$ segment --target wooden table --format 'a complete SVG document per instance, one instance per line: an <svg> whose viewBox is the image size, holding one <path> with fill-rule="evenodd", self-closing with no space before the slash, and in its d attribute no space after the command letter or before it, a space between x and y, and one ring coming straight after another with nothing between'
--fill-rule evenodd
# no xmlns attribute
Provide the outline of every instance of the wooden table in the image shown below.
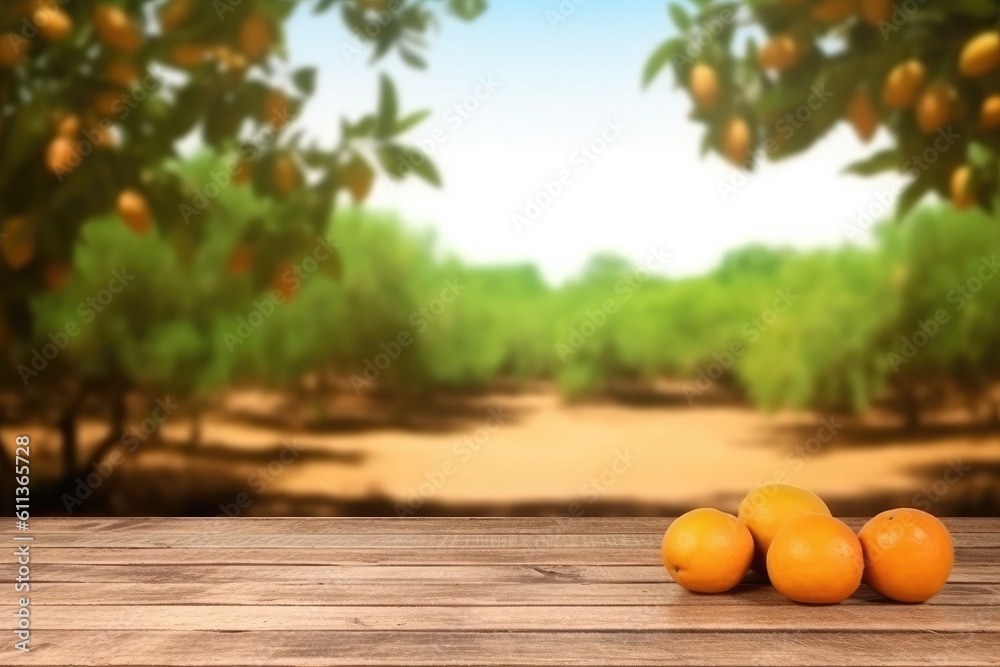
<svg viewBox="0 0 1000 667"><path fill-rule="evenodd" d="M702 596L686 592L669 579L659 561L659 543L669 519L88 519L50 518L31 522L31 653L13 650L12 617L18 593L4 583L2 664L49 665L429 665L892 664L1000 664L1000 519L947 519L955 538L957 564L945 590L925 605L889 604L864 587L841 606L799 606L760 583L746 583L726 595ZM3 548L2 580L14 580L13 549ZM15 535L12 525L2 527L8 545ZM848 520L855 529L864 521Z"/></svg>

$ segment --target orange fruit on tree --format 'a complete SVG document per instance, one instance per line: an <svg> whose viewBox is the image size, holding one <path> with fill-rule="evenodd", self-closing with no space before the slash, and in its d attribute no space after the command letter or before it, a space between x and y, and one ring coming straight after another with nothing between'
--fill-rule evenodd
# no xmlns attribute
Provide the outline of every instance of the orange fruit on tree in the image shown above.
<svg viewBox="0 0 1000 667"><path fill-rule="evenodd" d="M984 102L981 108L980 115L980 128L985 131L993 130L1000 127L1000 94L995 94L988 97Z"/></svg>
<svg viewBox="0 0 1000 667"><path fill-rule="evenodd" d="M1000 65L1000 31L989 31L980 34L970 40L964 47L960 55L959 70L964 77L977 78L990 73Z"/></svg>
<svg viewBox="0 0 1000 667"><path fill-rule="evenodd" d="M43 274L44 281L49 290L58 291L67 284L71 276L71 268L67 263L56 261L50 263L45 266Z"/></svg>
<svg viewBox="0 0 1000 667"><path fill-rule="evenodd" d="M754 539L755 551L752 569L760 575L767 576L766 560L768 551L777 532L788 522L803 515L818 515L831 516L829 508L817 495L805 489L789 485L770 483L758 487L749 492L740 504L737 516L745 522Z"/></svg>
<svg viewBox="0 0 1000 667"><path fill-rule="evenodd" d="M960 210L968 208L975 204L975 194L972 190L971 186L973 175L973 168L967 164L958 168L953 172L950 183L951 197L954 206Z"/></svg>
<svg viewBox="0 0 1000 667"><path fill-rule="evenodd" d="M892 0L860 0L860 16L867 22L873 25L879 25L880 23L889 21L891 17L893 9Z"/></svg>
<svg viewBox="0 0 1000 667"><path fill-rule="evenodd" d="M866 90L858 88L852 96L848 103L847 116L859 137L866 143L871 141L877 130L879 123L879 119L876 111Z"/></svg>
<svg viewBox="0 0 1000 667"><path fill-rule="evenodd" d="M13 67L21 63L26 57L28 46L24 39L13 33L8 32L0 36L0 66L7 67Z"/></svg>
<svg viewBox="0 0 1000 667"><path fill-rule="evenodd" d="M895 109L905 109L912 105L924 84L926 77L926 67L918 60L912 59L898 65L891 70L886 80L883 90L883 100L886 106Z"/></svg>
<svg viewBox="0 0 1000 667"><path fill-rule="evenodd" d="M719 593L729 590L741 582L749 570L754 550L753 539L745 524L733 515L709 508L702 508L686 513L672 522L662 539L661 556L668 573L680 586L692 591L702 593Z"/></svg>
<svg viewBox="0 0 1000 667"><path fill-rule="evenodd" d="M897 601L915 603L926 601L942 589L946 582L954 564L954 547L949 531L940 520L928 513L916 509L902 508L881 513L869 521L858 533L864 554L865 566L864 582L879 594Z"/></svg>
<svg viewBox="0 0 1000 667"><path fill-rule="evenodd" d="M49 144L46 150L45 160L47 169L54 175L60 176L71 171L79 159L76 153L73 140L66 136L56 136Z"/></svg>
<svg viewBox="0 0 1000 667"><path fill-rule="evenodd" d="M732 163L738 166L742 166L748 161L752 143L752 132L748 123L743 118L737 117L730 120L724 129L721 139L721 150L723 155Z"/></svg>
<svg viewBox="0 0 1000 667"><path fill-rule="evenodd" d="M35 13L33 17L35 24L38 26L39 32L45 39L51 42L59 41L70 35L73 29L73 22L69 15L57 7L49 5L43 5Z"/></svg>
<svg viewBox="0 0 1000 667"><path fill-rule="evenodd" d="M287 195L296 189L300 182L300 175L294 161L288 155L281 155L275 161L273 174L274 182L277 191L282 195Z"/></svg>
<svg viewBox="0 0 1000 667"><path fill-rule="evenodd" d="M289 100L282 91L275 89L269 89L264 97L261 111L264 122L279 130L290 122L290 107Z"/></svg>
<svg viewBox="0 0 1000 667"><path fill-rule="evenodd" d="M93 13L93 23L95 31L100 41L110 47L129 54L136 52L142 46L143 36L141 30L128 14L118 6L102 3L96 6Z"/></svg>
<svg viewBox="0 0 1000 667"><path fill-rule="evenodd" d="M758 61L761 68L782 71L792 68L801 60L802 50L800 43L790 35L777 35L764 44L758 52Z"/></svg>
<svg viewBox="0 0 1000 667"><path fill-rule="evenodd" d="M117 213L132 230L141 235L148 233L152 226L152 215L148 203L141 193L133 189L125 189L119 195L117 201Z"/></svg>
<svg viewBox="0 0 1000 667"><path fill-rule="evenodd" d="M271 48L275 40L275 31L269 19L259 12L253 11L245 18L240 26L238 36L238 42L243 53L249 60L254 61L265 55Z"/></svg>
<svg viewBox="0 0 1000 667"><path fill-rule="evenodd" d="M0 227L0 254L10 268L16 271L27 265L35 255L36 245L33 231L27 219L21 216L15 216L6 219Z"/></svg>
<svg viewBox="0 0 1000 667"><path fill-rule="evenodd" d="M60 119L57 128L57 136L64 137L70 139L74 139L80 131L81 127L81 123L79 117L74 114L68 114Z"/></svg>
<svg viewBox="0 0 1000 667"><path fill-rule="evenodd" d="M917 103L916 114L918 126L924 134L930 134L942 128L952 117L957 99L957 92L947 83L939 82L929 87L920 97Z"/></svg>
<svg viewBox="0 0 1000 667"><path fill-rule="evenodd" d="M776 533L767 554L767 568L770 581L777 591L795 602L820 604L839 603L854 593L861 583L865 564L861 544L853 531L839 519L825 515L804 515L791 520Z"/></svg>
<svg viewBox="0 0 1000 667"><path fill-rule="evenodd" d="M822 23L834 23L842 21L854 15L857 9L856 0L821 0L810 9L810 16L815 20Z"/></svg>
<svg viewBox="0 0 1000 667"><path fill-rule="evenodd" d="M254 252L252 247L246 244L241 244L234 249L227 260L227 273L232 276L241 276L246 274L251 268L254 256Z"/></svg>
<svg viewBox="0 0 1000 667"><path fill-rule="evenodd" d="M140 78L138 69L131 63L125 60L115 60L108 63L105 68L103 73L103 77L107 82L112 83L121 88L129 88L135 84Z"/></svg>
<svg viewBox="0 0 1000 667"><path fill-rule="evenodd" d="M167 3L161 6L158 12L158 16L161 28L165 33L173 31L181 27L190 17L194 8L194 4L193 0L169 0Z"/></svg>
<svg viewBox="0 0 1000 667"><path fill-rule="evenodd" d="M207 58L211 51L210 48L202 44L192 44L179 44L175 46L170 50L169 59L171 63L180 67L190 68L198 66L206 62Z"/></svg>
<svg viewBox="0 0 1000 667"><path fill-rule="evenodd" d="M705 63L696 63L692 68L689 80L689 85L692 96L699 107L706 110L714 108L718 100L720 92L718 77L714 69Z"/></svg>
<svg viewBox="0 0 1000 667"><path fill-rule="evenodd" d="M294 265L289 261L285 260L280 262L276 267L273 275L271 285L272 289L276 291L282 299L289 301L293 299L301 287L301 279L296 275Z"/></svg>

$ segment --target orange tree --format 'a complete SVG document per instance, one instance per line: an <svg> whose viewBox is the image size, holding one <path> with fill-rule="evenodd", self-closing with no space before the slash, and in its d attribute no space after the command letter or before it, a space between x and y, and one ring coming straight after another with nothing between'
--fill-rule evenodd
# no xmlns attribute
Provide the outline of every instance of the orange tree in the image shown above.
<svg viewBox="0 0 1000 667"><path fill-rule="evenodd" d="M675 3L668 8L679 34L662 43L649 58L643 76L647 84L669 65L694 99L693 119L705 125L704 150L716 150L734 164L751 167L763 159L780 159L808 149L842 119L850 123L866 143L882 126L893 138L892 147L869 156L848 169L863 176L898 169L908 181L900 196L900 211L905 212L932 190L949 197L960 209L976 204L992 209L1000 183L1000 5L989 0L751 0L741 3L718 0L695 0L691 11Z"/></svg>
<svg viewBox="0 0 1000 667"><path fill-rule="evenodd" d="M305 67L280 78L279 66L286 57L284 25L294 10L304 6L319 14L338 14L361 42L369 43L376 59L394 51L413 67L423 67L424 37L443 10L469 20L485 9L485 0L218 0L209 3L198 0L11 0L0 6L0 283L0 348L7 358L0 379L28 399L61 397L60 417L68 475L75 459L75 419L85 391L127 387L129 378L106 377L83 384L69 355L60 356L62 330L43 341L31 304L40 297L60 291L72 278L80 232L86 221L111 215L134 234L166 239L181 265L193 258L211 230L206 224L192 224L232 184L247 186L268 204L274 219L243 226L245 236L218 272L249 274L258 290L276 286L292 260L309 252L326 229L338 194L344 191L360 202L367 196L378 168L396 178L412 174L437 185L439 178L427 156L398 142L398 136L424 119L425 113L401 114L393 82L383 75L377 109L357 120L342 120L339 144L325 149L295 130L294 120L315 89L316 69ZM203 182L193 183L173 168L181 140L199 143L228 162ZM340 262L328 261L322 269L335 275Z"/></svg>

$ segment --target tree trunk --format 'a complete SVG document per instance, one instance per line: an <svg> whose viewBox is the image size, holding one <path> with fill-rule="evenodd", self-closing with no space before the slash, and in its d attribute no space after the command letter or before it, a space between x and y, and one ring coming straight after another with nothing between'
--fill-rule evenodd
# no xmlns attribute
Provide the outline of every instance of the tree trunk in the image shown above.
<svg viewBox="0 0 1000 667"><path fill-rule="evenodd" d="M84 470L89 469L94 463L98 463L116 446L121 443L127 417L126 394L125 390L120 389L115 391L112 401L109 431L103 440L98 444Z"/></svg>
<svg viewBox="0 0 1000 667"><path fill-rule="evenodd" d="M901 393L901 410L904 420L904 426L907 431L914 431L920 428L921 416L920 403L915 393L912 389L904 389Z"/></svg>

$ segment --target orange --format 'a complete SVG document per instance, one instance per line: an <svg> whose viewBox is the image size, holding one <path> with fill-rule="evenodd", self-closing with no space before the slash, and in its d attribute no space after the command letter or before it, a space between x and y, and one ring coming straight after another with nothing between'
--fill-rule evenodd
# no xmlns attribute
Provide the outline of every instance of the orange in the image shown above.
<svg viewBox="0 0 1000 667"><path fill-rule="evenodd" d="M139 72L136 67L129 62L124 60L116 60L111 62L105 67L103 75L105 80L122 88L129 88L139 80Z"/></svg>
<svg viewBox="0 0 1000 667"><path fill-rule="evenodd" d="M980 128L985 131L997 129L1000 125L1000 94L995 94L988 97L983 103L980 114Z"/></svg>
<svg viewBox="0 0 1000 667"><path fill-rule="evenodd" d="M876 592L888 598L902 602L918 603L928 600L944 587L954 563L954 550L950 533L939 519L921 510L903 508L884 512L871 519L858 533L864 554L865 568L864 581Z"/></svg>
<svg viewBox="0 0 1000 667"><path fill-rule="evenodd" d="M13 33L9 33L4 34L0 34L0 66L7 67L14 67L22 62L26 54L28 46L25 39Z"/></svg>
<svg viewBox="0 0 1000 667"><path fill-rule="evenodd" d="M758 63L765 69L781 71L794 67L801 60L802 50L799 44L793 37L786 35L777 35L762 46L758 54Z"/></svg>
<svg viewBox="0 0 1000 667"><path fill-rule="evenodd" d="M952 117L957 99L957 93L951 86L945 83L937 83L928 88L921 96L917 104L916 114L918 126L924 134L931 134L945 125Z"/></svg>
<svg viewBox="0 0 1000 667"><path fill-rule="evenodd" d="M902 63L893 68L886 80L883 92L883 100L886 106L895 109L902 109L910 107L914 102L926 78L926 69L920 61L913 59Z"/></svg>
<svg viewBox="0 0 1000 667"><path fill-rule="evenodd" d="M744 498L739 507L738 517L745 522L755 541L755 553L752 569L763 576L767 575L766 556L776 533L791 520L804 515L820 515L831 516L830 511L824 502L815 494L805 489L788 485L771 483L757 487Z"/></svg>
<svg viewBox="0 0 1000 667"><path fill-rule="evenodd" d="M703 508L688 512L671 523L663 538L661 549L662 560L670 576L681 586L692 591L702 593L719 593L729 590L741 582L748 572L753 555L753 539L745 524L733 515L709 508Z"/></svg>
<svg viewBox="0 0 1000 667"><path fill-rule="evenodd" d="M298 169L292 159L285 155L281 155L275 162L273 174L275 186L280 195L287 195L298 187L300 179Z"/></svg>
<svg viewBox="0 0 1000 667"><path fill-rule="evenodd" d="M876 111L867 92L859 88L852 96L849 102L847 110L847 116L859 137L866 143L870 142L877 130L879 123L879 119Z"/></svg>
<svg viewBox="0 0 1000 667"><path fill-rule="evenodd" d="M79 117L73 114L68 114L60 119L57 128L57 135L64 138L73 139L80 133L81 125Z"/></svg>
<svg viewBox="0 0 1000 667"><path fill-rule="evenodd" d="M141 235L147 234L152 225L152 215L147 201L138 191L131 189L126 189L119 194L117 202L117 210L120 216L131 229Z"/></svg>
<svg viewBox="0 0 1000 667"><path fill-rule="evenodd" d="M873 25L878 25L883 22L889 22L893 9L892 4L892 0L860 0L860 16L867 22Z"/></svg>
<svg viewBox="0 0 1000 667"><path fill-rule="evenodd" d="M797 602L819 604L839 603L855 592L861 583L864 567L862 547L856 535L847 525L834 517L822 515L805 515L789 521L775 535L767 555L767 569L771 582L779 593Z"/></svg>
<svg viewBox="0 0 1000 667"><path fill-rule="evenodd" d="M134 53L142 46L143 37L141 31L125 11L119 7L108 4L100 4L95 7L93 15L93 24L98 38L108 46L126 53Z"/></svg>
<svg viewBox="0 0 1000 667"><path fill-rule="evenodd" d="M264 122L276 129L280 129L286 125L290 120L290 115L291 111L288 99L281 90L273 89L269 89L265 95L262 105L262 117Z"/></svg>
<svg viewBox="0 0 1000 667"><path fill-rule="evenodd" d="M35 255L36 246L33 229L26 218L19 216L14 216L6 219L0 227L0 234L3 234L3 241L0 245L0 252L9 267L16 271L27 265Z"/></svg>
<svg viewBox="0 0 1000 667"><path fill-rule="evenodd" d="M239 29L238 39L241 51L249 60L254 61L265 55L270 49L275 39L274 31L270 22L267 17L257 12L253 12L245 18Z"/></svg>
<svg viewBox="0 0 1000 667"><path fill-rule="evenodd" d="M968 208L975 204L975 195L971 187L971 183L973 175L973 171L970 166L965 165L956 169L952 175L950 185L952 202L955 207L960 210Z"/></svg>
<svg viewBox="0 0 1000 667"><path fill-rule="evenodd" d="M810 14L816 21L824 23L834 23L842 21L848 18L854 14L856 9L856 0L821 0L811 8Z"/></svg>
<svg viewBox="0 0 1000 667"><path fill-rule="evenodd" d="M984 76L1000 66L1000 31L989 31L978 35L969 41L962 50L959 63L959 69L962 75L969 78L974 78Z"/></svg>
<svg viewBox="0 0 1000 667"><path fill-rule="evenodd" d="M718 100L720 91L718 77L714 69L710 66L703 63L696 63L692 69L689 82L691 93L698 106L707 110L713 109Z"/></svg>
<svg viewBox="0 0 1000 667"><path fill-rule="evenodd" d="M743 119L738 117L730 121L723 132L721 149L724 156L732 163L738 166L744 165L749 159L752 140L750 125Z"/></svg>
<svg viewBox="0 0 1000 667"><path fill-rule="evenodd" d="M180 67L195 67L203 64L206 60L210 52L210 48L202 44L180 44L175 46L171 49L169 59L171 63Z"/></svg>
<svg viewBox="0 0 1000 667"><path fill-rule="evenodd" d="M181 27L190 17L194 8L193 0L171 0L159 8L158 13L160 24L162 29L165 33L173 31Z"/></svg>
<svg viewBox="0 0 1000 667"><path fill-rule="evenodd" d="M74 146L73 141L66 136L58 136L51 141L46 150L46 165L49 171L55 175L62 175L72 170L74 166L74 162L78 160Z"/></svg>
<svg viewBox="0 0 1000 667"><path fill-rule="evenodd" d="M33 18L42 36L47 40L51 42L59 41L67 37L73 31L73 23L71 18L67 14L57 7L44 7L35 12Z"/></svg>

